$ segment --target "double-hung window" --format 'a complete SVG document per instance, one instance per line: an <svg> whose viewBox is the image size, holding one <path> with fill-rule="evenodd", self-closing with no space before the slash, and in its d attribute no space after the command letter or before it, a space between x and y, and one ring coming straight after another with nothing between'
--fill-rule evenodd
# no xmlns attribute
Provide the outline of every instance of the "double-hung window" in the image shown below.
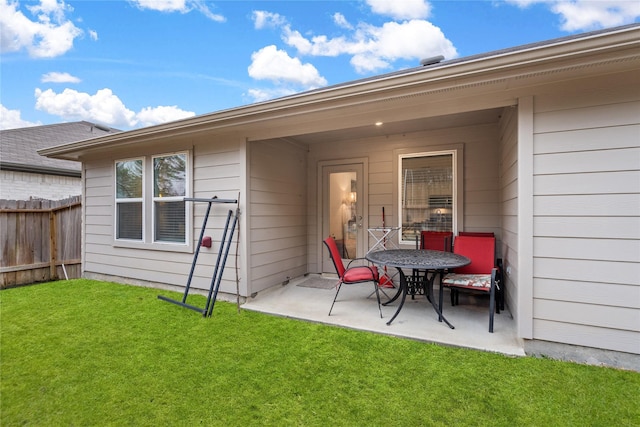
<svg viewBox="0 0 640 427"><path fill-rule="evenodd" d="M126 245L137 244L160 248L169 245L186 245L189 240L189 209L183 199L190 196L190 156L188 152L165 154L115 161L116 199L115 238L117 243Z"/></svg>
<svg viewBox="0 0 640 427"><path fill-rule="evenodd" d="M164 156L153 157L153 184L154 238L155 242L185 243L186 236L185 232L186 214L184 198L187 190L186 173L187 157L184 153Z"/></svg>
<svg viewBox="0 0 640 427"><path fill-rule="evenodd" d="M458 225L458 209L460 204L456 198L460 192L458 174L461 167L461 154L456 150L445 151L399 154L399 212L401 228L401 241L405 243L414 243L422 230L443 231L455 232Z"/></svg>
<svg viewBox="0 0 640 427"><path fill-rule="evenodd" d="M144 201L143 197L144 179L144 159L132 159L116 162L116 226L115 233L116 239L124 240L143 241L143 219Z"/></svg>

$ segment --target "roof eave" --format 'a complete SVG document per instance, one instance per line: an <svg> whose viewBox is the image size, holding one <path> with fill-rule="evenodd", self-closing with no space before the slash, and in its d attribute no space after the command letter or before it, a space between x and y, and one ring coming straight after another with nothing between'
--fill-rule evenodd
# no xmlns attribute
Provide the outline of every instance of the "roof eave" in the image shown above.
<svg viewBox="0 0 640 427"><path fill-rule="evenodd" d="M167 123L43 149L38 151L40 155L61 159L78 160L79 153L105 146L117 146L160 137L168 137L206 130L232 128L288 115L293 108L300 109L306 108L312 110L331 102L346 102L357 97L376 95L382 96L395 90L445 81L456 81L461 78L482 78L493 73L543 64L548 64L591 54L640 46L640 26L634 25L583 37L562 39L558 42L540 45L532 45L521 49L507 50L448 61L432 66L413 68L401 73L394 73L314 90L268 101L215 112Z"/></svg>
<svg viewBox="0 0 640 427"><path fill-rule="evenodd" d="M61 168L27 165L8 162L0 162L0 170L4 170L18 172L35 173L51 175L73 177L81 177L81 170L76 170Z"/></svg>

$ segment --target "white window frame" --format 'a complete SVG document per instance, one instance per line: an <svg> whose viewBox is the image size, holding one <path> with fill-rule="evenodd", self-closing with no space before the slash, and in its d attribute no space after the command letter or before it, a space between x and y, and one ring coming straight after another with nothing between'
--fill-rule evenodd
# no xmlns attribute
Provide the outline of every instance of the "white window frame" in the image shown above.
<svg viewBox="0 0 640 427"><path fill-rule="evenodd" d="M194 249L193 234L193 203L185 202L185 242L155 241L155 211L153 186L154 182L153 158L183 154L186 156L185 177L185 195L171 199L179 200L192 197L193 165L193 155L191 150L182 150L180 151L145 155L115 160L113 164L114 181L114 189L113 246L118 247L177 252L193 253ZM143 159L143 240L117 239L117 195L115 186L116 180L116 164L120 162Z"/></svg>
<svg viewBox="0 0 640 427"><path fill-rule="evenodd" d="M135 157L133 158L121 159L114 161L114 223L113 236L115 241L126 242L145 242L145 196L146 188L145 179L146 163L144 157ZM117 195L117 164L127 162L137 161L142 160L142 193L140 198L118 198ZM142 202L142 222L141 239L134 239L118 238L118 205L126 203L139 203Z"/></svg>
<svg viewBox="0 0 640 427"><path fill-rule="evenodd" d="M151 156L151 211L152 225L151 234L154 244L167 245L187 245L190 239L189 226L189 217L190 211L189 207L190 203L185 202L185 242L174 242L157 240L156 235L156 201L165 201L169 202L182 201L185 197L189 197L190 193L190 183L191 179L190 168L190 157L188 152L182 151L180 152L168 153ZM178 156L179 155L185 155L185 195L181 196L163 197L156 197L153 190L154 190L155 181L154 168L155 159L174 156Z"/></svg>
<svg viewBox="0 0 640 427"><path fill-rule="evenodd" d="M439 156L442 155L452 155L452 232L456 235L458 230L463 229L463 184L464 180L463 175L463 144L456 144L455 146L447 147L433 147L433 149L416 151L411 149L393 150L397 160L395 164L397 181L395 186L397 206L397 223L400 228L398 235L399 243L403 245L410 245L415 247L415 241L403 240L402 220L403 216L402 193L402 165L403 159L409 158Z"/></svg>

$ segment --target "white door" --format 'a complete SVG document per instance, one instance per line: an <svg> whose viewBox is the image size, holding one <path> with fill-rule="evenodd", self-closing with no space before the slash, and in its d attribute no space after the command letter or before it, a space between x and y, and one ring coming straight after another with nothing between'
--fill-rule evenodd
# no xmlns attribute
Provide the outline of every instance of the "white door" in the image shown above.
<svg viewBox="0 0 640 427"><path fill-rule="evenodd" d="M364 167L362 163L354 163L352 164L326 165L322 166L322 239L331 236L335 239L340 253L346 266L351 259L364 257L366 251L365 204L363 176ZM323 272L335 273L335 268L328 255L328 250L323 246Z"/></svg>

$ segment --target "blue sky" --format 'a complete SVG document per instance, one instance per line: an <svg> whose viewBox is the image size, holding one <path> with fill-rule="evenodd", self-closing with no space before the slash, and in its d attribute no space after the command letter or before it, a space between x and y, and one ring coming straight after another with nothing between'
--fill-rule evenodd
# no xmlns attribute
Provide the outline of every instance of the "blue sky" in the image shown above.
<svg viewBox="0 0 640 427"><path fill-rule="evenodd" d="M559 0L443 1L409 0L311 1L92 0L76 1L47 0L35 1L0 0L0 129L85 120L126 130L147 126L234 107L419 65L420 59L441 54L449 59L640 21L640 0Z"/></svg>

